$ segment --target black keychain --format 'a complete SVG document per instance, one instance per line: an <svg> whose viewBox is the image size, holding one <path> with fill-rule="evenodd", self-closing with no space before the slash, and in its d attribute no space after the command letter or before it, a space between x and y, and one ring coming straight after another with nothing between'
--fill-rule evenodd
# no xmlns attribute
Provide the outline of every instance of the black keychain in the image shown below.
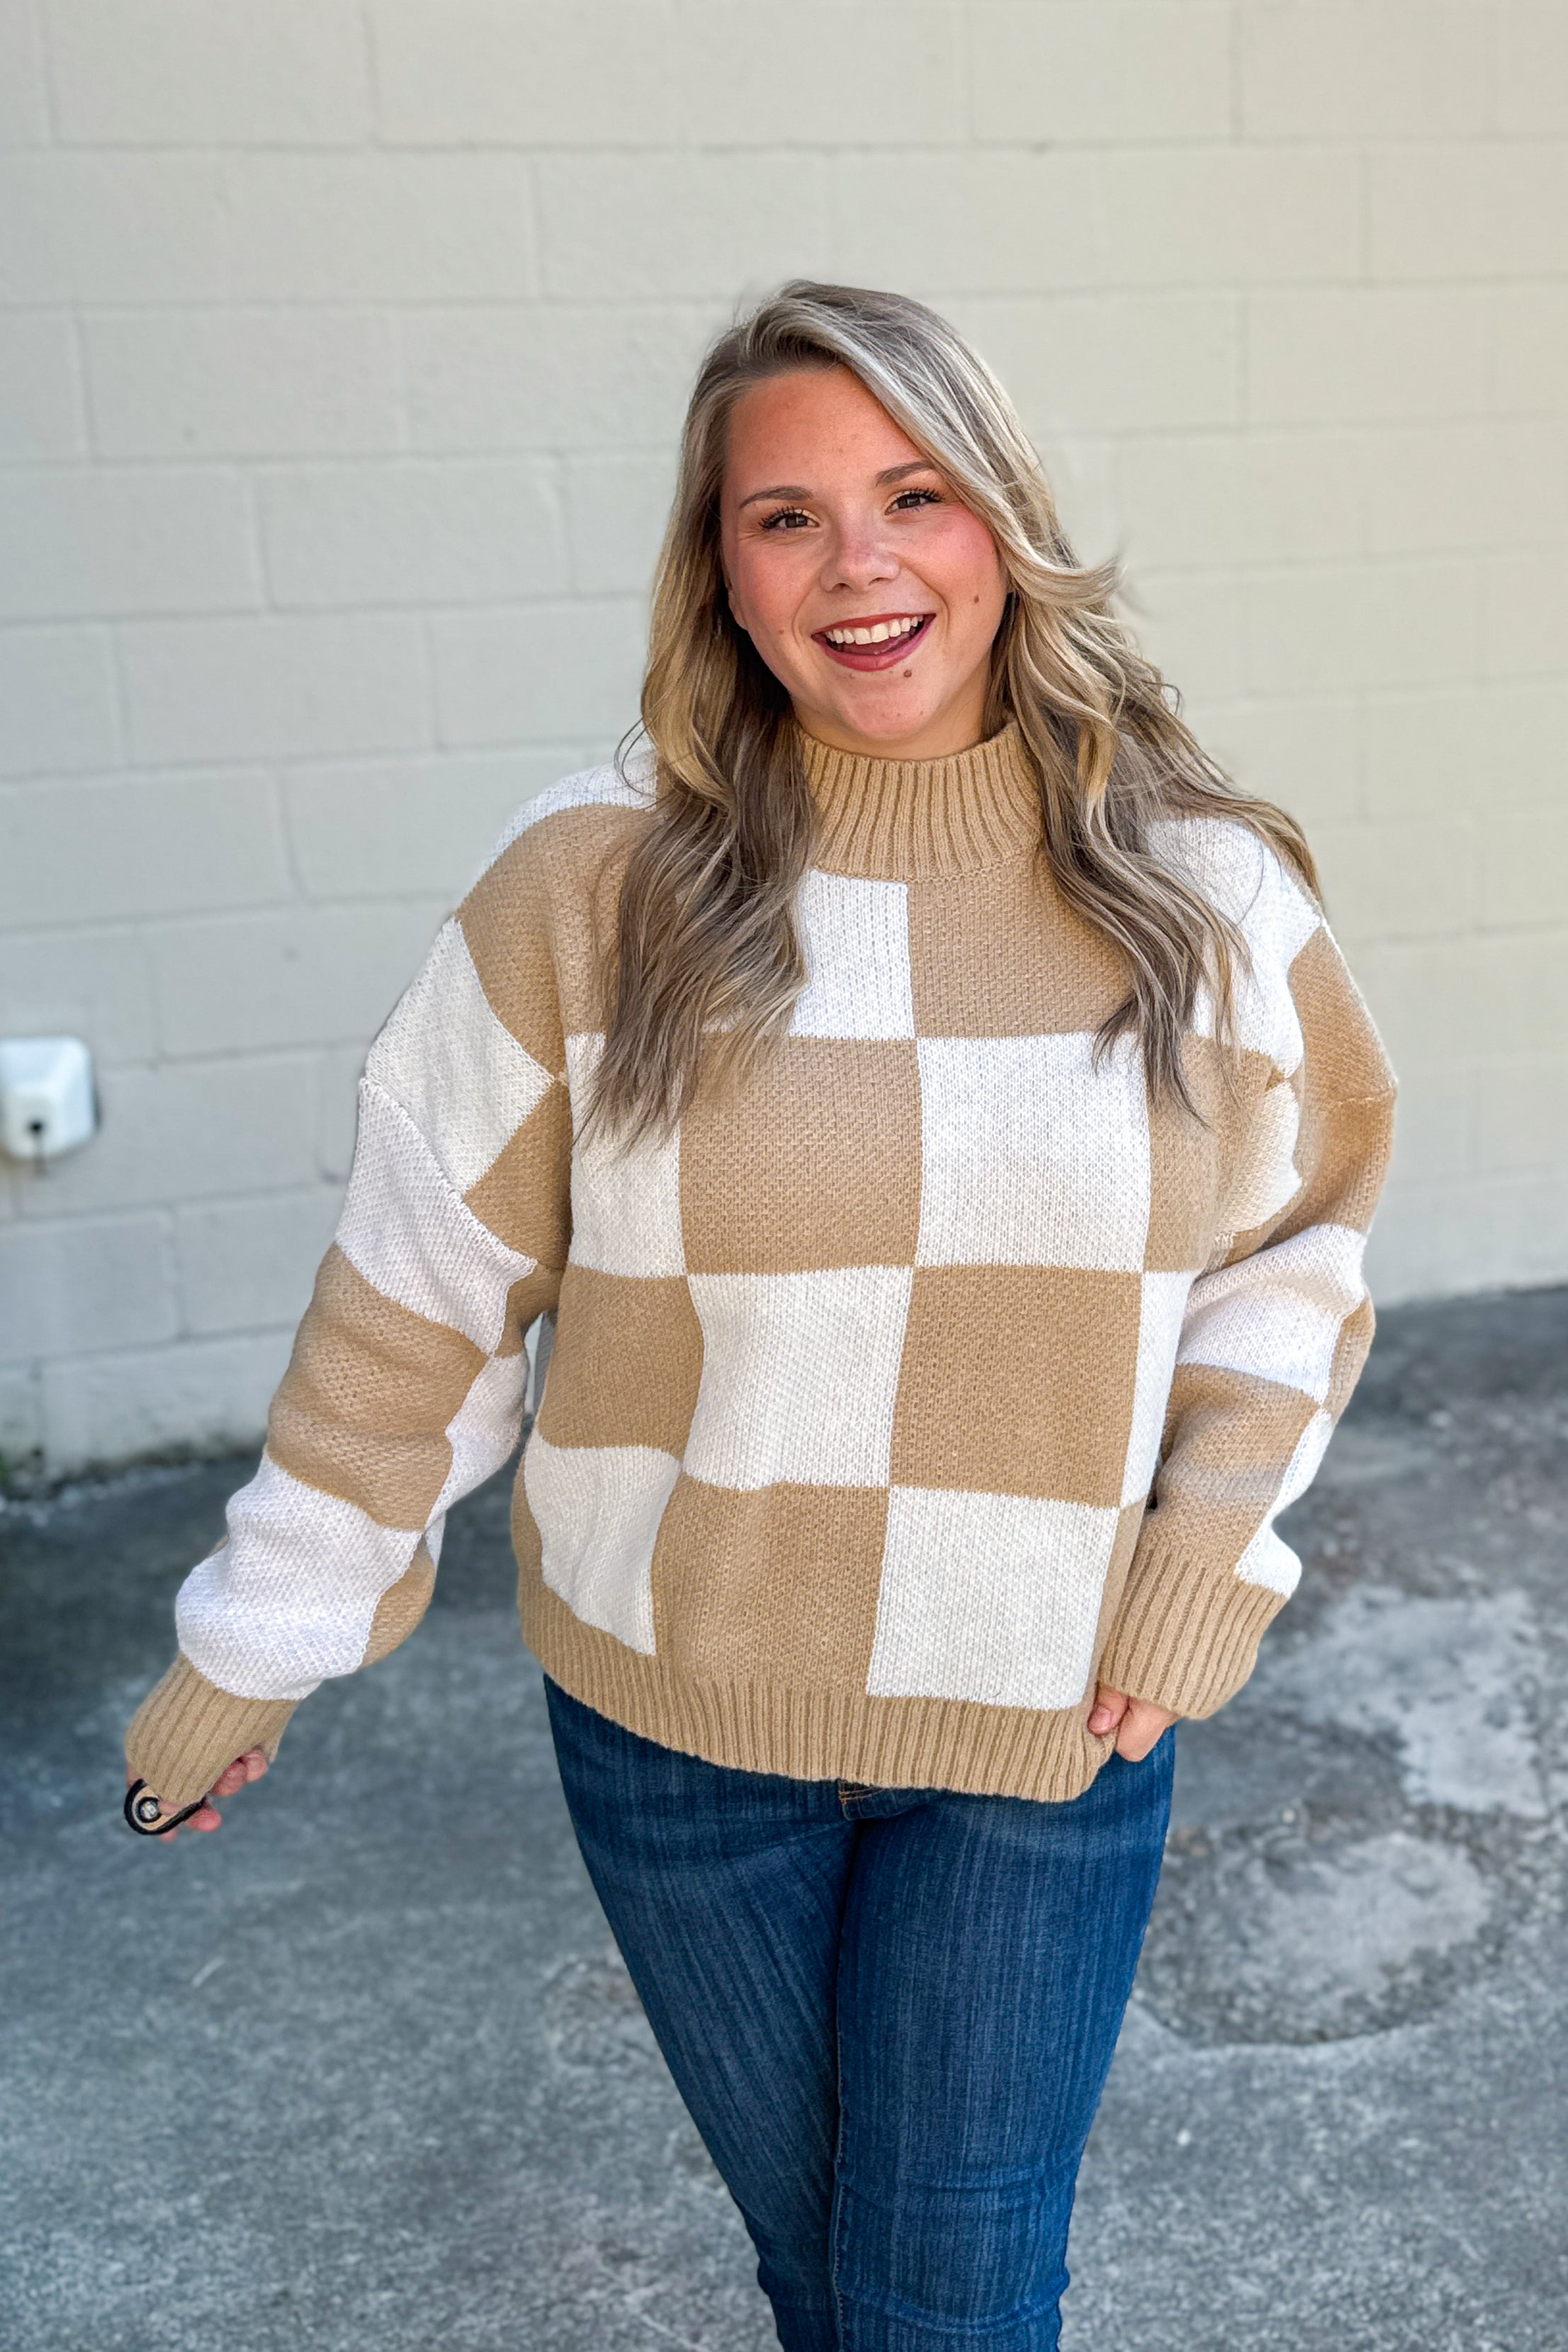
<svg viewBox="0 0 1568 2352"><path fill-rule="evenodd" d="M129 1827L139 1835L160 1836L180 1826L202 1809L207 1801L205 1794L173 1814L165 1816L162 1811L160 1801L149 1789L143 1779L137 1779L127 1790L123 1808L124 1818Z"/></svg>

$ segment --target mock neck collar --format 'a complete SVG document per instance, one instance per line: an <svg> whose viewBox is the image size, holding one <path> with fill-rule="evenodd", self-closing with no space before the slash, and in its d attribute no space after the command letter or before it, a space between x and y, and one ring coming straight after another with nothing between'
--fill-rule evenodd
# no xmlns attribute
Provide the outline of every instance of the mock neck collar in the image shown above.
<svg viewBox="0 0 1568 2352"><path fill-rule="evenodd" d="M825 870L869 877L907 879L993 866L1031 850L1040 835L1039 793L1016 720L988 740L946 758L915 761L866 757L835 750L800 731L808 778L820 819L814 863Z"/></svg>

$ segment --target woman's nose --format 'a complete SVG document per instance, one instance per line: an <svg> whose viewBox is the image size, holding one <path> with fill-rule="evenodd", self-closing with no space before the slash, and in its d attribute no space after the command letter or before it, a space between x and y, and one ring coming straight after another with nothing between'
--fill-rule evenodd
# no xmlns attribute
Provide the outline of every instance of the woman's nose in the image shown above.
<svg viewBox="0 0 1568 2352"><path fill-rule="evenodd" d="M841 527L832 542L823 572L824 585L862 589L896 576L901 562L889 544L885 535L872 526Z"/></svg>

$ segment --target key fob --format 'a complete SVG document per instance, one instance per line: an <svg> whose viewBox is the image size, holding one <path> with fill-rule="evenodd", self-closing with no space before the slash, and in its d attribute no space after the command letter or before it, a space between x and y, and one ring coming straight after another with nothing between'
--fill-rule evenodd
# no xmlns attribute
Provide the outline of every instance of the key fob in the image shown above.
<svg viewBox="0 0 1568 2352"><path fill-rule="evenodd" d="M160 1836L185 1822L206 1803L205 1794L172 1814L164 1814L160 1801L142 1779L137 1779L127 1790L123 1808L124 1820L133 1832L143 1836Z"/></svg>

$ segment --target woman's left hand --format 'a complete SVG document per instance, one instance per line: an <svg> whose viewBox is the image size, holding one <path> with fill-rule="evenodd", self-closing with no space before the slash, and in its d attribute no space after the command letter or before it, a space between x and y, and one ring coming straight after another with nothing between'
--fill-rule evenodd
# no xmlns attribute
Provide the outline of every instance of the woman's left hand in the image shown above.
<svg viewBox="0 0 1568 2352"><path fill-rule="evenodd" d="M254 1748L230 1762L221 1773L201 1805L181 1826L204 1834L222 1827L222 1818L212 1800L218 1797L226 1797L264 1775L268 1769L268 1760L263 1749ZM167 1831L148 1832L157 1836L160 1842L172 1843L180 1834L180 1826ZM135 1777L128 1769L126 1778L129 1786Z"/></svg>
<svg viewBox="0 0 1568 2352"><path fill-rule="evenodd" d="M1087 1727L1092 1735L1103 1737L1115 1732L1114 1751L1128 1761L1142 1761L1177 1717L1146 1701L1131 1696L1102 1682L1097 1685L1094 1703L1089 1715Z"/></svg>

